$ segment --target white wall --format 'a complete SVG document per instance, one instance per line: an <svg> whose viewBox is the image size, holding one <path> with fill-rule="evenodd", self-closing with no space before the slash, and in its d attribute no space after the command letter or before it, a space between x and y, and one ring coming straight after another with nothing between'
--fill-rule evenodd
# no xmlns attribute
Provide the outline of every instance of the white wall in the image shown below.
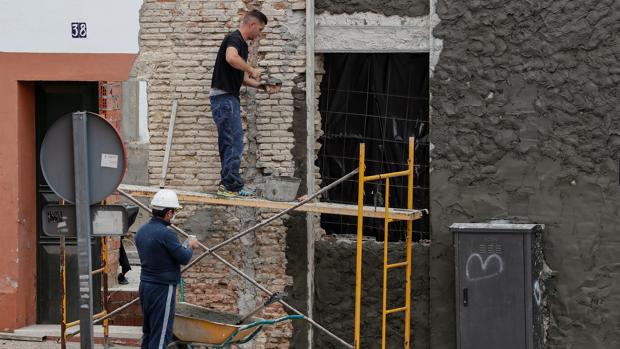
<svg viewBox="0 0 620 349"><path fill-rule="evenodd" d="M139 11L143 0L0 0L0 52L66 53L138 53ZM87 30L87 38L71 38L71 22L86 22Z"/></svg>

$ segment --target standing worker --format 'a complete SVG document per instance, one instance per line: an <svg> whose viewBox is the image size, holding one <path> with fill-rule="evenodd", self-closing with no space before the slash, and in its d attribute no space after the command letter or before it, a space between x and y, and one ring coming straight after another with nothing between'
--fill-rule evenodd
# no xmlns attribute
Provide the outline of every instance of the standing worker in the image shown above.
<svg viewBox="0 0 620 349"><path fill-rule="evenodd" d="M248 40L260 40L264 28L268 21L266 16L258 10L252 10L245 14L241 22L239 29L229 34L223 39L217 55L213 72L211 89L209 93L213 118L217 126L218 132L218 145L221 164L221 179L217 194L226 197L250 197L255 196L254 192L245 187L239 172L241 159L243 151L243 131L241 122L239 93L241 84L256 88L262 87L269 94L279 91L277 85L264 85L260 83L261 71L248 64Z"/></svg>
<svg viewBox="0 0 620 349"><path fill-rule="evenodd" d="M141 307L144 319L141 349L163 349L171 341L176 299L176 287L181 277L180 265L186 265L191 260L193 249L200 246L195 237L191 237L182 245L179 241L174 231L168 228L180 207L176 193L168 189L162 189L155 194L151 202L152 218L138 230L135 241L141 263L141 268L139 292Z"/></svg>

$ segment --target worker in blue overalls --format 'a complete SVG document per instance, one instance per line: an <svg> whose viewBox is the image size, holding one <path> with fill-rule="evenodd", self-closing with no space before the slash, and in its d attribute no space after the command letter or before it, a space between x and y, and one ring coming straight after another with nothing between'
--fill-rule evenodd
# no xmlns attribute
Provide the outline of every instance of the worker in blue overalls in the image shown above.
<svg viewBox="0 0 620 349"><path fill-rule="evenodd" d="M135 240L141 263L141 270L139 292L141 307L144 319L141 349L164 349L172 339L172 331L175 312L176 292L176 287L181 278L180 265L188 264L192 256L192 249L199 247L199 244L195 237L191 237L181 245L174 231L168 227L171 223L180 207L176 193L168 189L162 189L155 194L151 202L152 218L138 230Z"/></svg>

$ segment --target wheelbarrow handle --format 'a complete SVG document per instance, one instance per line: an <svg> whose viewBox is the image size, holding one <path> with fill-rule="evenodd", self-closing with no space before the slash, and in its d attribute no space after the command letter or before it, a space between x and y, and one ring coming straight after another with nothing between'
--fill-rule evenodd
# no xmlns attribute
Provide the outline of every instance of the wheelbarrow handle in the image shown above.
<svg viewBox="0 0 620 349"><path fill-rule="evenodd" d="M241 344L249 342L251 340L259 333L263 326L270 325L285 321L296 319L304 319L304 316L295 314L296 315L289 315L281 317L276 319L270 320L259 320L236 329L221 345L214 347L215 348L223 348L227 347L232 344L234 339L237 335L239 333L250 329L254 329L251 335L243 340L238 342L234 342L234 344Z"/></svg>
<svg viewBox="0 0 620 349"><path fill-rule="evenodd" d="M241 324L258 312L264 308L276 302L281 300L289 295L285 292L275 292L262 304L246 315L240 320L236 323L236 325L240 325Z"/></svg>

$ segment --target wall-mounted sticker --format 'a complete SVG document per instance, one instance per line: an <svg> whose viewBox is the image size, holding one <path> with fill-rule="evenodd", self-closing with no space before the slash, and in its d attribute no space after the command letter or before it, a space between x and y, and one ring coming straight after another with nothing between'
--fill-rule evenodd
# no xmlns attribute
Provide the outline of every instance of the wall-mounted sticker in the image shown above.
<svg viewBox="0 0 620 349"><path fill-rule="evenodd" d="M114 154L110 154L102 153L101 158L101 167L114 168L118 168L118 155Z"/></svg>

